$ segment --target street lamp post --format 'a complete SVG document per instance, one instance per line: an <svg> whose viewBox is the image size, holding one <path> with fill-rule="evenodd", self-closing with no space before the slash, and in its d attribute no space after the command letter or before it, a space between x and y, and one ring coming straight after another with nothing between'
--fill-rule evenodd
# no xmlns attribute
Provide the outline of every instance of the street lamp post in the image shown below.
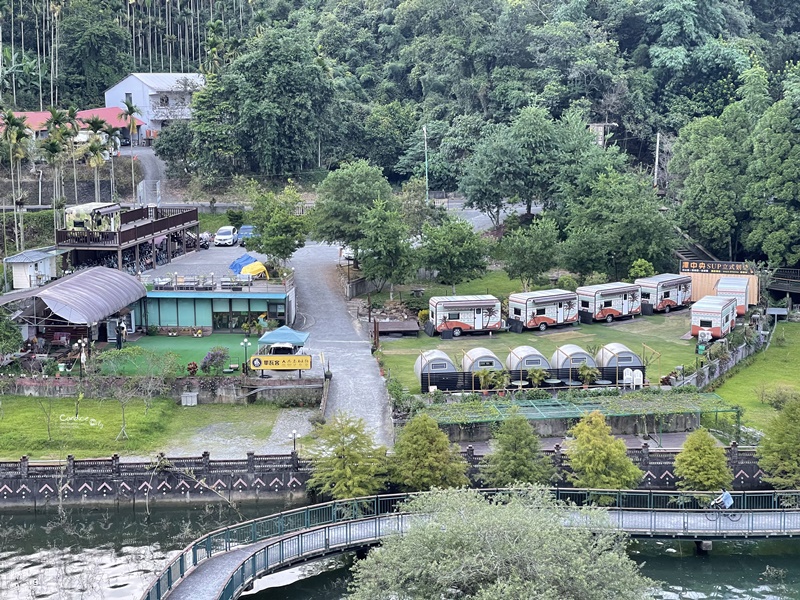
<svg viewBox="0 0 800 600"><path fill-rule="evenodd" d="M82 380L83 374L83 369L86 358L85 349L88 344L88 338L80 338L77 342L73 344L73 350L77 351L80 350L80 353L78 358L79 366L79 379Z"/></svg>
<svg viewBox="0 0 800 600"><path fill-rule="evenodd" d="M299 464L298 459L296 448L296 442L298 435L297 430L292 430L290 437L293 443L293 448L291 456L292 460L293 469L297 469Z"/></svg>
<svg viewBox="0 0 800 600"><path fill-rule="evenodd" d="M244 355L243 374L247 373L248 353L248 348L251 344L248 338L244 338L244 339L240 344L243 348Z"/></svg>
<svg viewBox="0 0 800 600"><path fill-rule="evenodd" d="M424 138L424 146L425 168L425 174L426 196L426 204L429 203L429 190L428 167L428 157L427 134L427 129L424 125L422 129Z"/></svg>

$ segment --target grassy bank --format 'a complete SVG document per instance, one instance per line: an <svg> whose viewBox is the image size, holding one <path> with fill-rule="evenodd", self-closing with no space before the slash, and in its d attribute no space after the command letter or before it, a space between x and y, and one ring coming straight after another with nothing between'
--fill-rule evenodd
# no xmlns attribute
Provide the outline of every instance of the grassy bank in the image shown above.
<svg viewBox="0 0 800 600"><path fill-rule="evenodd" d="M745 407L745 423L761 430L777 412L761 399L763 393L781 386L800 388L798 381L798 356L800 352L800 323L782 323L777 326L770 348L755 357L753 363L741 370L714 391L728 402Z"/></svg>
<svg viewBox="0 0 800 600"><path fill-rule="evenodd" d="M127 440L116 441L122 421L120 404L113 400L82 400L78 408L78 420L74 419L76 408L74 398L42 399L31 397L5 396L0 409L0 460L15 460L25 454L34 459L61 459L72 453L76 458L107 457L114 453L122 455L151 455L169 446L180 445L181 441L202 433L203 429L219 423L231 424L232 431L261 439L268 438L280 409L261 405L203 405L195 407L180 407L173 400L155 399L148 410L143 400L131 402L126 408L126 422ZM48 412L50 425L50 435L48 436Z"/></svg>
<svg viewBox="0 0 800 600"><path fill-rule="evenodd" d="M431 337L421 333L419 338L409 338L382 340L381 347L385 367L413 393L419 392L420 385L414 374L413 365L422 350L440 349L450 356L460 368L461 358L465 352L474 347L484 347L493 351L503 362L513 348L523 345L532 345L549 359L558 347L572 342L586 349L590 345L618 342L649 360L648 378L653 381L673 370L676 365L695 363L695 341L679 339L690 330L690 315L688 309L666 315L657 315L616 322L612 325L602 324L571 326L550 329L544 333L527 331L521 334L505 333L494 335L464 336L451 340L442 340L439 336Z"/></svg>

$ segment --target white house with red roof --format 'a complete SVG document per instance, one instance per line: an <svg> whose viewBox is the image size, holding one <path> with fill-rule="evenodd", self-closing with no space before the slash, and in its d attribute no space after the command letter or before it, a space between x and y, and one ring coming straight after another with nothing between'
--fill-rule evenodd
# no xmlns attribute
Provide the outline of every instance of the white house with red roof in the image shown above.
<svg viewBox="0 0 800 600"><path fill-rule="evenodd" d="M119 128L123 137L127 137L129 124L127 118L122 115L122 112L119 108L113 107L82 110L77 112L78 122L82 130L87 128L85 123L94 116L98 116L112 126ZM46 111L15 111L14 115L19 118L24 117L26 126L35 139L43 139L47 137L47 121L51 116L50 112ZM145 123L142 119L136 118L137 127L142 127ZM3 128L2 122L0 123L0 132Z"/></svg>
<svg viewBox="0 0 800 600"><path fill-rule="evenodd" d="M131 102L141 110L140 117L144 122L135 139L149 143L157 137L158 133L172 122L178 120L189 120L191 116L191 101L193 93L204 87L206 81L202 75L193 73L132 73L105 91L105 106L123 109L126 101Z"/></svg>

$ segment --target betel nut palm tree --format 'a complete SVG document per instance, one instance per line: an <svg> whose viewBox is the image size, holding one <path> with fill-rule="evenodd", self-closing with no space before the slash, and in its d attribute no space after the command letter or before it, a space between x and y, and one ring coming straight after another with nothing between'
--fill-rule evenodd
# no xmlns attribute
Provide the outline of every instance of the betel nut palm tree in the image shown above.
<svg viewBox="0 0 800 600"><path fill-rule="evenodd" d="M129 134L132 142L133 137L137 131L137 122L136 115L142 115L141 110L133 102L126 99L122 101L125 107L121 112L120 115L128 124ZM131 152L131 174L132 200L135 205L136 203L136 191L134 169L134 156Z"/></svg>
<svg viewBox="0 0 800 600"><path fill-rule="evenodd" d="M93 168L95 193L95 202L100 202L100 178L99 173L100 167L105 164L105 153L107 149L104 130L107 125L106 121L96 115L83 121L92 133L88 145L85 150L88 155L88 165Z"/></svg>

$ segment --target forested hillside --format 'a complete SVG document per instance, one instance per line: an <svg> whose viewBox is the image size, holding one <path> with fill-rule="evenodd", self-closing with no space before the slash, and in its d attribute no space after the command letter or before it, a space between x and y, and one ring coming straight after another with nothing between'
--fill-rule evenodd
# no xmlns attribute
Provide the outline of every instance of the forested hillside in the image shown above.
<svg viewBox="0 0 800 600"><path fill-rule="evenodd" d="M209 186L230 180L233 175L282 176L363 158L380 167L394 184L424 173L427 158L430 189L461 190L473 202L497 216L505 203L545 204L559 222L559 230L576 232L575 252L593 252L593 223L645 206L635 226L663 230L649 207L677 206L668 217L723 259L765 259L790 267L800 262L800 200L797 193L800 168L800 65L800 3L781 0L285 0L72 0L56 3L9 0L2 9L2 90L5 107L20 109L99 105L104 89L131 71L201 71L209 75L206 89L196 95L192 125L175 125L159 138L158 151L177 172L188 172ZM657 185L668 197L657 198L652 188L656 133L662 134ZM596 146L597 131L606 133L607 149ZM600 124L594 136L587 132L588 123Z"/></svg>

